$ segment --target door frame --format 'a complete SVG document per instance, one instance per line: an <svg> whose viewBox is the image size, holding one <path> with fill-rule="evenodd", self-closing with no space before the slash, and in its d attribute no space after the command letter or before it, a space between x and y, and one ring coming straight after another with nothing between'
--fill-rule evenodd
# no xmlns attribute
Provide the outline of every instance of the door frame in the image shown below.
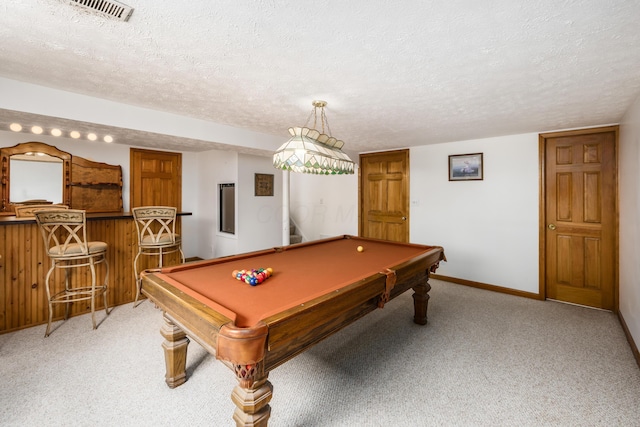
<svg viewBox="0 0 640 427"><path fill-rule="evenodd" d="M141 178L142 173L140 167L141 163L140 162L139 156L145 155L150 156L156 155L161 156L171 156L176 158L177 170L175 175L177 191L177 202L175 207L179 210L177 211L180 212L182 208L182 153L180 152L153 150L131 147L130 150L130 173L129 204L129 208L138 207L136 200L139 190L138 185L142 177Z"/></svg>
<svg viewBox="0 0 640 427"><path fill-rule="evenodd" d="M614 191L615 211L614 234L614 258L613 265L614 273L613 296L613 312L617 314L619 307L619 170L618 166L619 140L619 125L579 129L575 130L544 133L539 134L539 299L546 300L546 227L547 223L546 214L546 154L547 139L551 138L609 132L614 132L615 136L614 141Z"/></svg>
<svg viewBox="0 0 640 427"><path fill-rule="evenodd" d="M387 153L401 153L405 155L406 163L405 175L406 179L406 189L407 199L405 207L406 211L406 222L407 226L406 235L406 242L410 242L411 237L410 228L410 212L410 201L411 197L410 188L410 150L408 149L399 149L375 152L361 153L359 156L358 179L358 235L363 236L364 227L365 227L363 215L364 208L364 198L363 193L365 189L364 185L364 178L362 174L362 170L363 158L370 156L379 155Z"/></svg>

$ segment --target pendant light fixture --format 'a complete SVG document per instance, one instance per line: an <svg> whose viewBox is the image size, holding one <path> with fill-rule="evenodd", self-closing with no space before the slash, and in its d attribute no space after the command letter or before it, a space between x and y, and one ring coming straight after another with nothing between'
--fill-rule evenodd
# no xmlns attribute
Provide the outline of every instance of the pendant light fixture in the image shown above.
<svg viewBox="0 0 640 427"><path fill-rule="evenodd" d="M295 172L326 175L345 174L354 174L354 162L341 150L345 143L331 136L329 127L324 108L328 105L325 101L313 100L313 109L304 127L293 127L288 129L292 137L280 147L273 155L273 164L275 168ZM314 119L313 129L306 126L312 115ZM315 129L318 121L318 113L320 117L321 132ZM326 125L328 134L324 134Z"/></svg>

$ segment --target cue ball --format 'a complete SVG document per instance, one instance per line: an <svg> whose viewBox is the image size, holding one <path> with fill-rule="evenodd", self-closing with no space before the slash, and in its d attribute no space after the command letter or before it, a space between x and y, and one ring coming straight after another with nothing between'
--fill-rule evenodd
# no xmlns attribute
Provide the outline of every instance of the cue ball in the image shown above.
<svg viewBox="0 0 640 427"><path fill-rule="evenodd" d="M357 249L358 252L363 252L364 248L362 246L358 246Z"/></svg>

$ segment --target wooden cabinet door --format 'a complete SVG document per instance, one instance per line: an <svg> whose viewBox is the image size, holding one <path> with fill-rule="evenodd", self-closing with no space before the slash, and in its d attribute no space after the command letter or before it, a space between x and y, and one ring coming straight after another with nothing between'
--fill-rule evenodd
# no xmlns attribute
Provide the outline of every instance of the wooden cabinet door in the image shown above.
<svg viewBox="0 0 640 427"><path fill-rule="evenodd" d="M145 150L132 148L130 153L131 165L130 207L149 206L176 206L179 212L181 208L181 153Z"/></svg>
<svg viewBox="0 0 640 427"><path fill-rule="evenodd" d="M541 135L545 156L545 249L546 297L552 299L610 310L614 309L616 288L616 243L617 239L616 176L616 154L617 126L579 131Z"/></svg>
<svg viewBox="0 0 640 427"><path fill-rule="evenodd" d="M402 242L409 242L409 150L396 151L360 155L360 236Z"/></svg>

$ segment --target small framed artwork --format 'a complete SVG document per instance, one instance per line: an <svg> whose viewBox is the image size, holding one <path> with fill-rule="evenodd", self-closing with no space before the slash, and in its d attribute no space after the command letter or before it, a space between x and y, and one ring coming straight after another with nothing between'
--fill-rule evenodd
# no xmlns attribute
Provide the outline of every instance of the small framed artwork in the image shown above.
<svg viewBox="0 0 640 427"><path fill-rule="evenodd" d="M274 174L261 174L255 173L255 196L273 196L274 194L273 186L274 180Z"/></svg>
<svg viewBox="0 0 640 427"><path fill-rule="evenodd" d="M483 180L483 153L476 153L472 154L454 155L449 155L449 181Z"/></svg>

